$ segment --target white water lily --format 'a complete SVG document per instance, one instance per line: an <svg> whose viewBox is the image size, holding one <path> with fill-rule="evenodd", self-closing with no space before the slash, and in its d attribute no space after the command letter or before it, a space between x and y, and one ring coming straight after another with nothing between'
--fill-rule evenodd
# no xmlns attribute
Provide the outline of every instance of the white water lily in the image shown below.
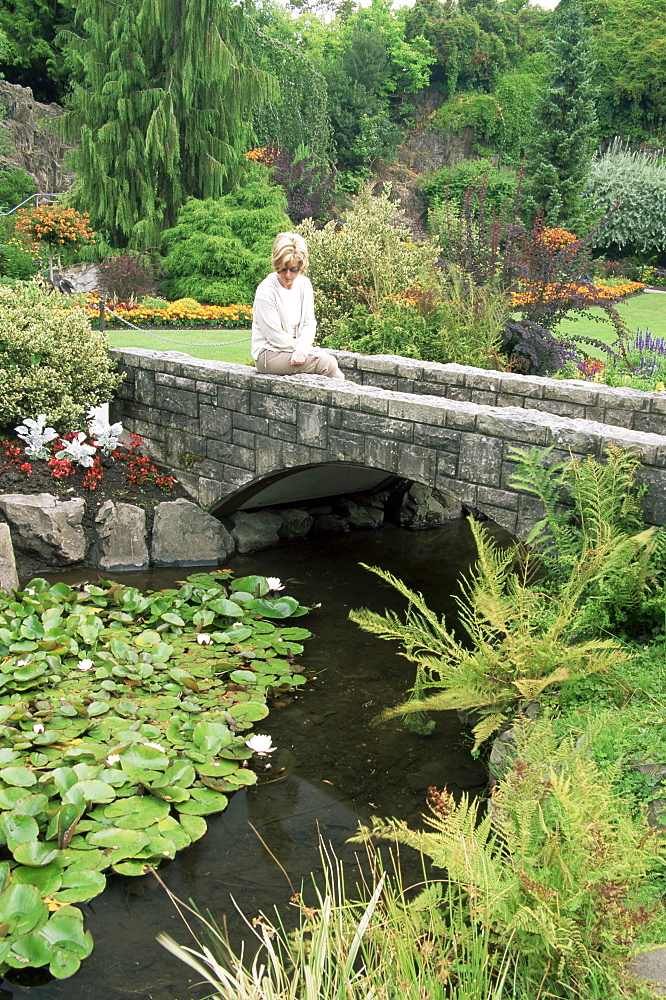
<svg viewBox="0 0 666 1000"><path fill-rule="evenodd" d="M266 583L268 586L270 591L274 592L283 590L284 586L281 582L280 578L266 577Z"/></svg>
<svg viewBox="0 0 666 1000"><path fill-rule="evenodd" d="M36 592L35 590L27 587L24 593L30 596L34 596Z"/></svg>
<svg viewBox="0 0 666 1000"><path fill-rule="evenodd" d="M37 724L33 725L32 729L34 733L39 734L44 733L45 729L44 725L40 723L35 723Z"/></svg>
<svg viewBox="0 0 666 1000"><path fill-rule="evenodd" d="M153 748L166 754L166 749L161 745L158 742L147 741L143 743L144 746Z"/></svg>
<svg viewBox="0 0 666 1000"><path fill-rule="evenodd" d="M207 645L212 644L213 640L212 640L211 636L205 633L199 633L197 636L197 643L200 645Z"/></svg>
<svg viewBox="0 0 666 1000"><path fill-rule="evenodd" d="M30 661L28 660L18 659L20 660L17 660L15 665L17 668L29 665Z"/></svg>
<svg viewBox="0 0 666 1000"><path fill-rule="evenodd" d="M106 758L107 765L112 765L116 763L120 760L120 754L109 754Z"/></svg>
<svg viewBox="0 0 666 1000"><path fill-rule="evenodd" d="M80 660L78 664L78 669L82 671L86 671L90 670L93 666L93 660L88 658L83 658L85 659Z"/></svg>
<svg viewBox="0 0 666 1000"><path fill-rule="evenodd" d="M272 738L267 735L258 734L253 736L245 742L245 745L253 751L259 756L265 756L275 751L278 748L272 745Z"/></svg>

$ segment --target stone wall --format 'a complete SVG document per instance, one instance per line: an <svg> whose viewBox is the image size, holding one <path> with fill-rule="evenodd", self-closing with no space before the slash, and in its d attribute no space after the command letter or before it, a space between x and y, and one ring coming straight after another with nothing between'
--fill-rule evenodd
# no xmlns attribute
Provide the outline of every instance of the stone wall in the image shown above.
<svg viewBox="0 0 666 1000"><path fill-rule="evenodd" d="M586 381L553 379L490 371L454 364L443 365L387 355L368 356L336 351L339 363L347 377L362 385L406 393L437 396L494 407L513 407L555 414L561 417L588 420L648 433L666 435L666 392L646 392L625 388L614 388Z"/></svg>
<svg viewBox="0 0 666 1000"><path fill-rule="evenodd" d="M510 456L511 447L553 447L552 460L591 454L600 457L611 442L641 452L640 479L651 488L644 507L648 523L666 524L666 438L659 408L666 404L664 394L636 394L623 390L489 373L452 366L436 366L400 359L347 356L342 360L354 383L303 375L284 378L259 374L251 367L142 350L113 350L126 378L112 407L112 417L142 436L156 459L170 467L203 508L212 511L242 488L273 475L314 466L347 463L379 470L431 487L490 517L506 529L524 538L541 514L540 504L510 484L515 465ZM535 400L558 405L583 392L591 394L578 403L609 419L616 414L655 418L662 434L522 405L507 405L507 385L517 401ZM489 393L483 400L447 396L450 387L460 394ZM369 384L368 378L394 380L389 388ZM423 394L431 385L442 387L442 394ZM613 405L600 407L599 398L612 399ZM411 384L411 392L393 387Z"/></svg>

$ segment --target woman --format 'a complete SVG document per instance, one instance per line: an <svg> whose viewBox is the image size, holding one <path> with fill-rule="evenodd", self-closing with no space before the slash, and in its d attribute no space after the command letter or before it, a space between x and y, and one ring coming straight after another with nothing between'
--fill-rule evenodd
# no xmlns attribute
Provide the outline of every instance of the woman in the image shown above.
<svg viewBox="0 0 666 1000"><path fill-rule="evenodd" d="M304 239L296 233L279 233L274 242L271 259L273 270L258 286L253 306L252 355L258 372L279 375L287 375L299 373L317 374L340 379L345 379L334 356L313 346L316 330L312 284L305 274L308 264L308 252Z"/></svg>

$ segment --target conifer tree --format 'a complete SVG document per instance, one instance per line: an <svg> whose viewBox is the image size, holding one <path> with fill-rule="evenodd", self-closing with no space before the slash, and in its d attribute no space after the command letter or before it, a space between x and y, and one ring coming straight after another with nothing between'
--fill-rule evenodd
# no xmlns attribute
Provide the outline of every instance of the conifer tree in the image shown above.
<svg viewBox="0 0 666 1000"><path fill-rule="evenodd" d="M592 79L594 68L589 41L589 36L578 0L561 0L557 10L555 35L547 44L552 60L551 69L535 112L531 142L527 152L527 175L530 180L529 193L550 226L564 222L575 223L580 207L580 192L588 174L596 142L597 120Z"/></svg>
<svg viewBox="0 0 666 1000"><path fill-rule="evenodd" d="M251 112L271 89L272 79L252 66L245 36L243 9L224 0L126 0L119 4L96 0L79 0L76 6L76 32L69 36L70 57L76 68L71 110L65 118L66 135L81 140L74 159L79 181L78 204L90 214L93 227L105 233L112 245L142 248L156 245L161 230L174 224L178 210L187 198L220 198L249 168L243 154L251 145Z"/></svg>

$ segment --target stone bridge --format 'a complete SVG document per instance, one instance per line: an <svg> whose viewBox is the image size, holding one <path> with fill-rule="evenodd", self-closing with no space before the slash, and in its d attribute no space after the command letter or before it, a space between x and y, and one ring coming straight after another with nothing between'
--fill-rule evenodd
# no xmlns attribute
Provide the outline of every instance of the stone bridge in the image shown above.
<svg viewBox="0 0 666 1000"><path fill-rule="evenodd" d="M524 538L541 512L538 502L509 484L514 465L509 456L511 447L554 446L553 458L601 456L611 442L641 452L640 480L650 487L644 505L647 523L666 524L666 393L611 388L587 382L554 380L385 356L366 356L337 352L348 382L303 375L280 377L259 374L249 366L195 359L179 353L121 349L111 351L126 377L112 406L112 418L141 436L154 459L166 464L203 508L217 516L235 511L374 489L396 476L438 489Z"/></svg>

